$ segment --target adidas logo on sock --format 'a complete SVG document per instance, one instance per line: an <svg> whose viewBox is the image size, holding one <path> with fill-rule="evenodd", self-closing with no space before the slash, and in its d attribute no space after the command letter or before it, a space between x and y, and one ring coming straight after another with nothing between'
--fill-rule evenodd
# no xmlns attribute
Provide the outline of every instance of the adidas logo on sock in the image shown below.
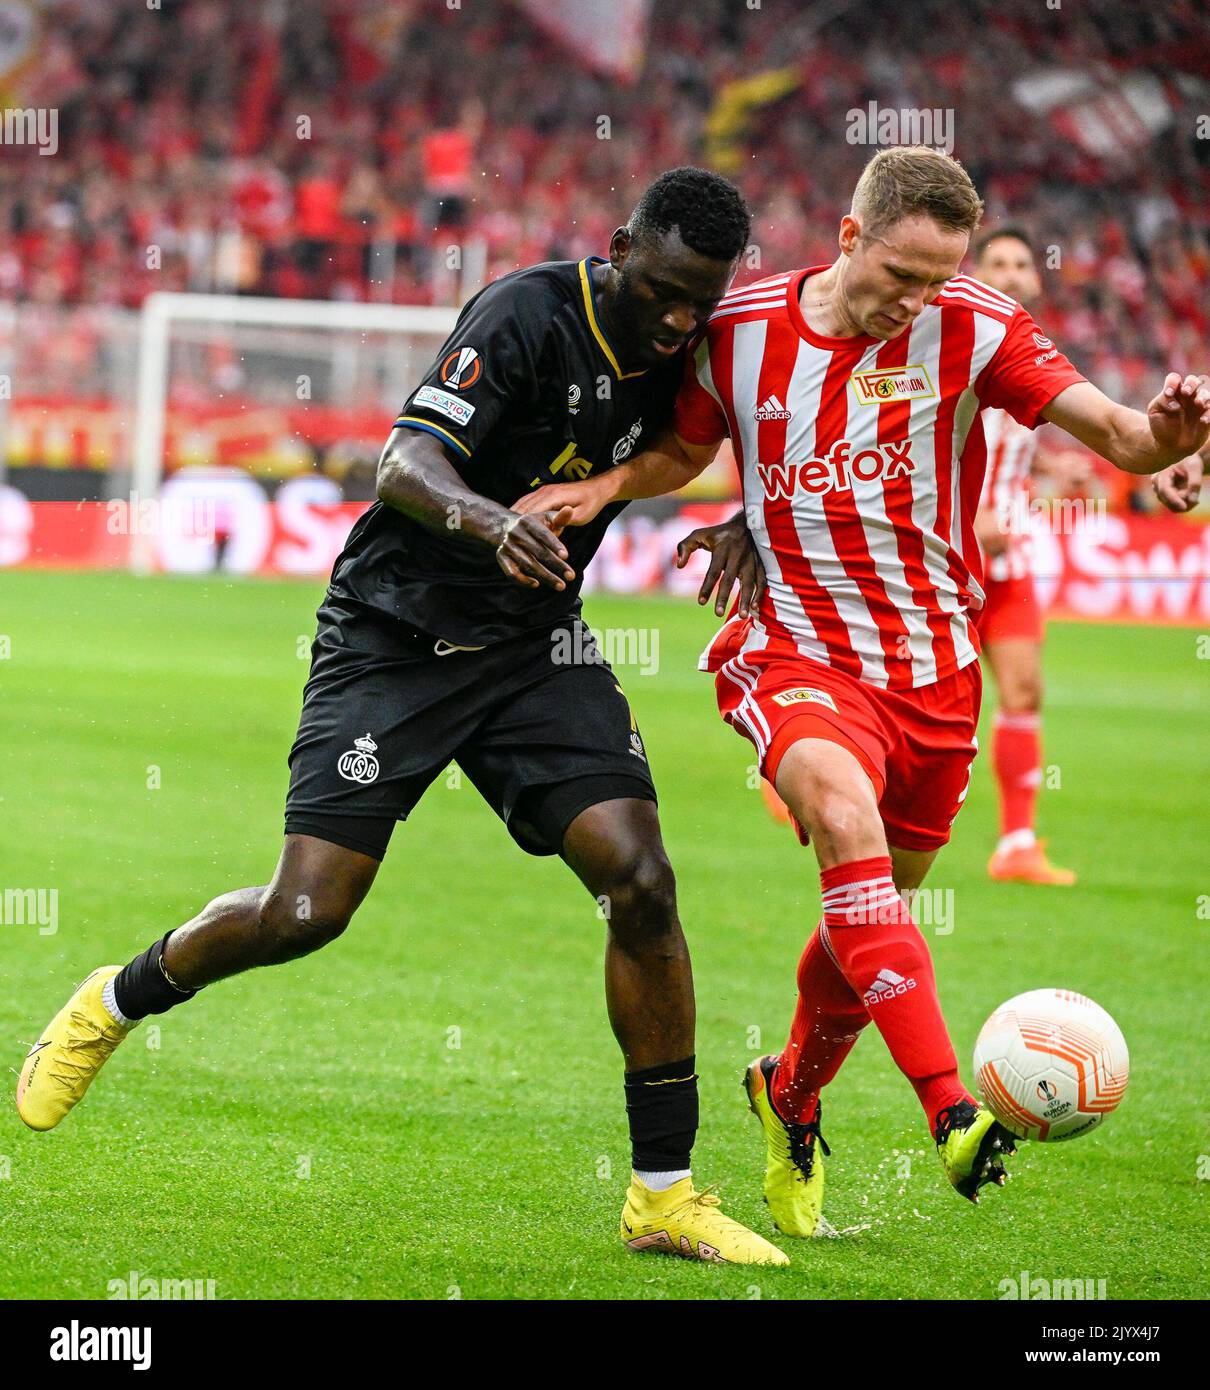
<svg viewBox="0 0 1210 1390"><path fill-rule="evenodd" d="M869 1007L890 997L902 995L916 987L916 980L912 977L907 978L887 968L882 968L863 996L863 1002Z"/></svg>
<svg viewBox="0 0 1210 1390"><path fill-rule="evenodd" d="M758 421L773 420L789 421L792 417L792 413L786 409L776 394L771 394L754 412L754 419Z"/></svg>

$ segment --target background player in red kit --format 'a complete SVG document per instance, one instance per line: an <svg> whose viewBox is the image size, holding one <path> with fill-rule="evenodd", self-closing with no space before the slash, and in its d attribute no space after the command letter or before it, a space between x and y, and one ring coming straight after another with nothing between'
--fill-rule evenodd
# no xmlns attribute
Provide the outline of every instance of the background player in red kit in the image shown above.
<svg viewBox="0 0 1210 1390"><path fill-rule="evenodd" d="M1035 833L1034 815L1042 774L1041 743L1041 657L1045 625L1032 574L1028 521L1031 478L1037 465L1037 435L1000 408L981 413L988 460L974 529L983 555L984 606L977 619L984 664L994 675L1000 703L992 724L991 756L1000 806L1000 837L987 869L993 879L1068 886L1075 882L1075 873L1052 865ZM977 247L974 273L980 281L1030 307L1039 296L1041 287L1032 245L1025 231L1006 227L983 236ZM1074 475L1060 481L1062 492L1084 480Z"/></svg>
<svg viewBox="0 0 1210 1390"><path fill-rule="evenodd" d="M1041 732L1043 617L1034 582L1028 525L1030 481L1038 472L1037 435L1002 409L987 409L981 414L987 451L987 464L975 531L983 556L985 603L977 618L984 664L994 675L1000 703L992 725L991 757L1000 806L1000 837L987 869L992 879L1062 886L1074 885L1076 874L1052 864L1036 834L1034 817L1042 773ZM974 273L979 280L1029 307L1040 297L1041 285L1032 244L1025 230L1007 226L984 235L977 245ZM1182 513L1196 505L1203 460L1196 455L1184 465L1177 464L1156 479L1156 494L1168 509ZM1053 487L1060 496L1086 481L1087 471L1046 463Z"/></svg>
<svg viewBox="0 0 1210 1390"><path fill-rule="evenodd" d="M1202 447L1210 433L1210 382L1170 374L1145 414L1114 403L1081 376L1015 300L958 272L983 207L960 163L930 148L895 148L871 158L839 227L837 261L770 278L726 295L689 360L671 432L651 451L584 483L541 489L526 501L531 509L571 505L571 524L586 524L608 501L674 491L702 469L728 434L740 465L747 520L768 579L757 618L732 617L704 653L724 719L756 745L762 767L815 847L821 871L823 918L799 962L797 1010L784 1052L752 1062L745 1083L767 1138L765 1193L779 1228L792 1234L813 1234L823 1200L819 1096L871 1019L920 1100L951 1184L972 1201L987 1181L1002 1182L1012 1139L963 1085L940 1007L929 951L903 896L920 886L965 796L980 702L979 648L969 612L983 604L974 522L987 457L980 410L999 406L1028 428L1049 419L1126 472L1157 473Z"/></svg>
<svg viewBox="0 0 1210 1390"><path fill-rule="evenodd" d="M1052 864L1036 834L1035 812L1042 775L1041 704L1044 618L1034 582L1029 528L1031 480L1043 470L1057 496L1082 486L1091 472L1087 466L1044 459L1041 471L1037 451L1038 433L1017 422L1005 409L988 408L981 415L988 460L974 528L983 559L984 606L976 616L984 665L994 676L1000 704L993 719L990 752L999 805L999 838L987 868L994 880L1065 886L1074 885L1076 874ZM1031 242L1024 229L1004 226L979 238L974 259L975 277L1028 307L1040 297L1041 285ZM1168 509L1183 513L1197 504L1204 461L1196 455L1156 476L1156 494ZM772 784L762 779L762 793L772 817L791 824L793 819ZM1065 451L1064 460L1081 458L1073 451Z"/></svg>

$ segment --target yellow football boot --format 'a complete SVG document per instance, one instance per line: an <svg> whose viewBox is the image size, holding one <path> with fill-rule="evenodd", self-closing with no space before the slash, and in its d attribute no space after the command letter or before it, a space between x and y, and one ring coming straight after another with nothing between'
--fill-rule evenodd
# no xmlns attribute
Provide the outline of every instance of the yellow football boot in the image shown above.
<svg viewBox="0 0 1210 1390"><path fill-rule="evenodd" d="M20 1074L15 1099L21 1119L31 1128L42 1132L56 1127L82 1097L105 1061L132 1029L116 1023L101 1000L105 983L120 972L121 966L104 966L91 973L41 1034L40 1040L31 1047Z"/></svg>
<svg viewBox="0 0 1210 1390"><path fill-rule="evenodd" d="M938 1114L934 1137L946 1175L959 1194L977 1205L979 1188L990 1182L1003 1187L1007 1176L1003 1161L1004 1156L1015 1154L1017 1140L995 1117L989 1109L965 1100L944 1108Z"/></svg>
<svg viewBox="0 0 1210 1390"><path fill-rule="evenodd" d="M760 1120L766 1142L766 1163L763 1186L765 1198L777 1228L788 1236L811 1237L820 1232L824 1184L823 1156L831 1153L820 1132L821 1106L817 1106L815 1118L810 1124L785 1122L772 1106L769 1088L777 1058L766 1056L754 1060L747 1069L743 1082L751 1110Z"/></svg>
<svg viewBox="0 0 1210 1390"><path fill-rule="evenodd" d="M789 1257L765 1239L722 1213L720 1198L712 1192L695 1190L691 1176L682 1179L665 1191L653 1192L633 1174L621 1217L621 1239L631 1251L654 1251L715 1263L788 1265Z"/></svg>

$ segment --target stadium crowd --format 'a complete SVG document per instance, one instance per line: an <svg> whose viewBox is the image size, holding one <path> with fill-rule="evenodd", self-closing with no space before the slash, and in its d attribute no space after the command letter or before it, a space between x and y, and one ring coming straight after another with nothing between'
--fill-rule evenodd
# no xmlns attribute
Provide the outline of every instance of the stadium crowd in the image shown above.
<svg viewBox="0 0 1210 1390"><path fill-rule="evenodd" d="M425 303L447 292L439 272L448 245L479 243L489 277L537 260L599 252L647 179L661 168L688 161L726 163L753 206L759 258L744 278L832 255L838 190L850 187L871 146L847 142L846 112L856 105L953 110L955 148L985 195L989 222L1024 222L1047 251L1047 299L1038 314L1074 358L1112 393L1137 399L1162 364L1198 365L1210 320L1210 143L1195 126L1210 89L1210 9L1196 0L1168 0L1160 7L1110 5L1103 0L1052 10L1034 0L930 0L877 10L834 3L825 22L795 0L707 0L654 6L644 68L634 84L594 74L503 0L454 8L405 0L389 6L346 0L190 1L149 9L144 0L64 0L48 8L36 86L23 100L60 110L58 155L7 147L0 158L0 297L26 303L136 306L152 288ZM1151 138L1131 129L1111 152L1090 153L1063 122L1018 100L1013 81L1043 66L1118 76L1136 69L1162 74L1173 115ZM782 96L745 112L722 146L703 146L703 132L728 81L774 70L789 73Z"/></svg>

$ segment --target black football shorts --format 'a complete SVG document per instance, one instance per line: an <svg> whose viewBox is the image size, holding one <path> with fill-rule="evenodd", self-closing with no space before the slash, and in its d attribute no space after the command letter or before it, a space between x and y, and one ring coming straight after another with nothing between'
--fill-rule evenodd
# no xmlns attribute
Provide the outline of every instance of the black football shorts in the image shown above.
<svg viewBox="0 0 1210 1390"><path fill-rule="evenodd" d="M528 853L558 854L567 827L585 808L620 797L657 800L644 745L623 690L578 616L474 650L455 648L435 637L410 630L394 618L329 594L321 608L299 728L289 758L290 774L285 833L308 834L382 860L396 822L406 818L430 784L455 762Z"/></svg>

